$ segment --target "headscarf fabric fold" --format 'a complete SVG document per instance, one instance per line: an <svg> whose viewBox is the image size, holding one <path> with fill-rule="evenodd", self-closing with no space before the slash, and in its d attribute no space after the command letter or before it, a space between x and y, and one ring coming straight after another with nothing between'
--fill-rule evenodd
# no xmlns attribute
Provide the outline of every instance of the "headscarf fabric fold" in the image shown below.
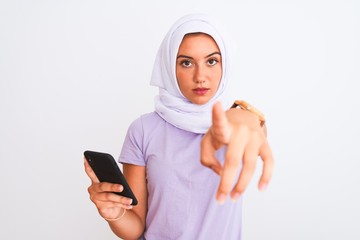
<svg viewBox="0 0 360 240"><path fill-rule="evenodd" d="M228 102L226 97L226 89L228 82L230 59L229 55L231 54L229 47L231 43L224 29L215 21L208 16L203 14L191 14L183 17L176 21L170 29L161 44L156 56L150 84L159 88L159 93L155 98L155 111L166 121L178 128L195 133L205 133L211 125L211 119L212 107L216 101L220 101L224 105L228 106ZM183 96L179 88L176 77L176 60L180 44L184 36L190 33L204 33L211 36L217 44L220 50L222 57L222 77L217 92L207 103L200 105L191 103L187 98Z"/></svg>

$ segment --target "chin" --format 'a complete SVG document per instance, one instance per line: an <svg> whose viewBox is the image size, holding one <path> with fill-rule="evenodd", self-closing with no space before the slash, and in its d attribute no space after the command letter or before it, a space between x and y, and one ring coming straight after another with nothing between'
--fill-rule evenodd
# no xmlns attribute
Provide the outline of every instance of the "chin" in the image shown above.
<svg viewBox="0 0 360 240"><path fill-rule="evenodd" d="M209 99L205 99L207 100L195 100L190 102L194 104L197 105L203 105L209 102Z"/></svg>

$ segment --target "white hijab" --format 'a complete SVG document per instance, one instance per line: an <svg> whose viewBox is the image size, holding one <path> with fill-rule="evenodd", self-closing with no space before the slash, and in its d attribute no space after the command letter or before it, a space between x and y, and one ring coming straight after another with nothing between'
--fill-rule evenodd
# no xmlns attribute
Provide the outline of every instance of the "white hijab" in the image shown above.
<svg viewBox="0 0 360 240"><path fill-rule="evenodd" d="M225 32L221 31L221 27L216 23L209 16L201 14L190 14L179 19L170 29L163 41L158 51L155 61L151 80L150 84L159 88L159 95L155 97L155 110L164 120L177 127L184 130L196 133L205 133L211 125L211 121L212 107L216 101L222 102L223 106L228 107L229 105L226 99L226 88L228 84L229 70L229 55L231 51L228 47L230 44ZM222 57L222 78L220 82L219 87L214 97L209 100L206 104L201 105L193 104L186 98L182 94L179 88L176 77L176 59L179 47L184 36L189 33L195 33L197 32L206 33L214 39L220 50Z"/></svg>

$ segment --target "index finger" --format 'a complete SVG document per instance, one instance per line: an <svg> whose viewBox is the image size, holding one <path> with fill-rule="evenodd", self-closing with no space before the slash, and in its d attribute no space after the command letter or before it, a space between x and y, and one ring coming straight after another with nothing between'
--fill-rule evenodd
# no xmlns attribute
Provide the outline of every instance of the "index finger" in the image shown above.
<svg viewBox="0 0 360 240"><path fill-rule="evenodd" d="M84 159L84 163L85 171L89 178L91 179L92 183L98 183L100 182L98 178L97 177L89 164L85 158Z"/></svg>

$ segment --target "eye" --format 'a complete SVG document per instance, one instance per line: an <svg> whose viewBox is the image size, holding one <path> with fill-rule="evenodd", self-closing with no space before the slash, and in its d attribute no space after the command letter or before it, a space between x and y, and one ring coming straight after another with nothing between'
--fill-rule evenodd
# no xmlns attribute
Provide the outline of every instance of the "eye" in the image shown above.
<svg viewBox="0 0 360 240"><path fill-rule="evenodd" d="M192 64L190 60L183 60L182 62L181 60L181 65L185 67L189 67L193 65Z"/></svg>
<svg viewBox="0 0 360 240"><path fill-rule="evenodd" d="M217 62L218 64L218 60L214 58L208 60L208 64L212 66L216 64Z"/></svg>

